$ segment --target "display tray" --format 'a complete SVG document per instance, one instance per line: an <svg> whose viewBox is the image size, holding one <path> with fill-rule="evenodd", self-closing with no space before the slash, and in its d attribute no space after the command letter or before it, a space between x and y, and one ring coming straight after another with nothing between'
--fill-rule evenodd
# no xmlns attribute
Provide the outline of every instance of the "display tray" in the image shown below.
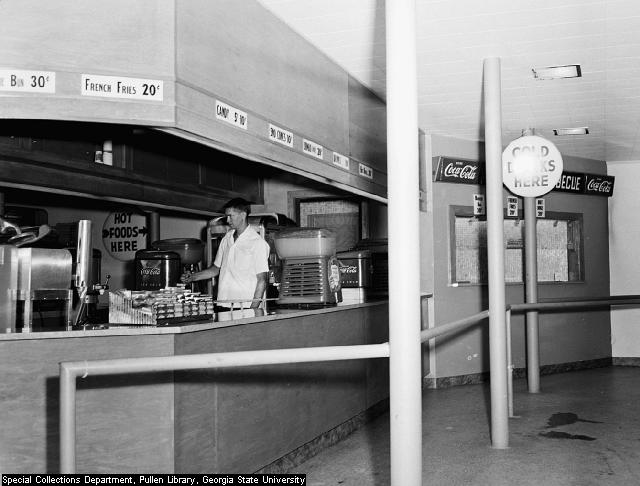
<svg viewBox="0 0 640 486"><path fill-rule="evenodd" d="M158 319L155 327L170 326L187 322L202 321L214 320L214 314L198 314L198 315L178 317L162 319Z"/></svg>
<svg viewBox="0 0 640 486"><path fill-rule="evenodd" d="M215 318L213 314L198 314L200 315L187 316L161 319L157 319L157 323L111 323L107 324L107 327L133 328L154 327L167 327L177 325L188 322L205 321L211 321Z"/></svg>

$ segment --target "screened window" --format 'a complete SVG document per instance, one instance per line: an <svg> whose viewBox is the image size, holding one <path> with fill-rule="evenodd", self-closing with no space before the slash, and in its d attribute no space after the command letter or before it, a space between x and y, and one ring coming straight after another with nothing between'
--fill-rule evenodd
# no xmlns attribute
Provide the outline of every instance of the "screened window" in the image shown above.
<svg viewBox="0 0 640 486"><path fill-rule="evenodd" d="M323 199L319 200L304 200L299 202L298 213L299 211L299 225L302 227L322 227L334 230L336 234L336 246L337 251L344 251L353 248L360 238L361 214L360 209L360 205L357 201L341 199Z"/></svg>
<svg viewBox="0 0 640 486"><path fill-rule="evenodd" d="M582 214L552 213L547 212L547 218L536 220L538 282L568 282L584 280L582 250ZM487 249L487 230L486 221L472 216L470 208L457 208L452 209L451 266L451 283L487 284L488 276ZM517 219L504 219L505 272L505 281L509 283L523 283L524 267L524 221Z"/></svg>

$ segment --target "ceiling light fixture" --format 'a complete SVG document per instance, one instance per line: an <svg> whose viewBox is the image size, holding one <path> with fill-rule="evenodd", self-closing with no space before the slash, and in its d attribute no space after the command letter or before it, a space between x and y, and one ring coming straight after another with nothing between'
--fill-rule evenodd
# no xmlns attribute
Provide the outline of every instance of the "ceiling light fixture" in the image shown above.
<svg viewBox="0 0 640 486"><path fill-rule="evenodd" d="M581 77L581 69L580 65L576 64L574 65L554 66L538 68L533 68L532 71L535 78L541 80Z"/></svg>
<svg viewBox="0 0 640 486"><path fill-rule="evenodd" d="M585 135L589 134L589 127L575 127L573 128L563 128L553 129L553 133L557 136L574 135Z"/></svg>

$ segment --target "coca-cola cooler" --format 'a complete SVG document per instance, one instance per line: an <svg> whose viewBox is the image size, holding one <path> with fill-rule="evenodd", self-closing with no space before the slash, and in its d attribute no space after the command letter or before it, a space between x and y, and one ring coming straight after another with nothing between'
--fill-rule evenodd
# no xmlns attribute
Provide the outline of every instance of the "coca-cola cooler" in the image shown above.
<svg viewBox="0 0 640 486"><path fill-rule="evenodd" d="M358 251L337 252L336 256L341 264L339 266L342 291L343 304L354 303L361 303L366 301L368 292L372 283L372 276L373 268L371 265L371 253L368 249Z"/></svg>
<svg viewBox="0 0 640 486"><path fill-rule="evenodd" d="M177 253L169 251L147 250L138 250L135 256L136 278L136 290L157 290L177 285L182 271L180 257Z"/></svg>

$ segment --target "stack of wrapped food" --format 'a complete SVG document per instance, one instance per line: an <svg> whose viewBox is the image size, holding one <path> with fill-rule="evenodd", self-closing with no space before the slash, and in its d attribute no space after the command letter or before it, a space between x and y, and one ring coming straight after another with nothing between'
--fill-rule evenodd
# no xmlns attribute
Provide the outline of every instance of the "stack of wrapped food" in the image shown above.
<svg viewBox="0 0 640 486"><path fill-rule="evenodd" d="M110 292L109 297L109 324L126 324L153 325L192 320L199 320L213 316L214 312L214 305L212 297L198 292L192 292L179 285L179 287L167 287L161 290L147 291L135 291L123 289Z"/></svg>

